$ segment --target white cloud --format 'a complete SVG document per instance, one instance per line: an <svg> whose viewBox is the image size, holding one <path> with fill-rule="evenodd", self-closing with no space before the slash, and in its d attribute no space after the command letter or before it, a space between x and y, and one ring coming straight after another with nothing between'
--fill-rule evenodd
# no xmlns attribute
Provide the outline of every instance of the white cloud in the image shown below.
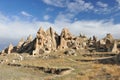
<svg viewBox="0 0 120 80"><path fill-rule="evenodd" d="M86 36L91 36L95 35L99 38L103 38L107 33L111 33L115 38L120 38L119 34L120 26L119 28L120 24L115 24L111 21L107 21L101 20L99 21L95 20L91 21L93 20L89 21L76 21L72 23L70 22L59 22L55 23L55 26L59 27L59 31L61 31L62 28L66 27L75 35L79 35L79 33L82 33L88 35Z"/></svg>
<svg viewBox="0 0 120 80"><path fill-rule="evenodd" d="M74 14L69 13L65 14L63 13L59 13L56 18L55 21L56 22L71 22L71 20L74 16Z"/></svg>
<svg viewBox="0 0 120 80"><path fill-rule="evenodd" d="M32 15L24 11L21 11L21 13L23 16L32 17Z"/></svg>
<svg viewBox="0 0 120 80"><path fill-rule="evenodd" d="M116 0L116 3L117 1L120 6L120 0Z"/></svg>
<svg viewBox="0 0 120 80"><path fill-rule="evenodd" d="M95 35L99 37L100 38L104 37L107 33L110 33L114 35L114 37L117 37L115 38L119 37L120 38L119 34L120 24L115 24L111 22L99 21L77 21L71 24L69 25L71 25L70 30L75 34L77 34L81 32L89 36Z"/></svg>
<svg viewBox="0 0 120 80"><path fill-rule="evenodd" d="M74 13L79 12L89 10L91 10L95 7L91 4L93 3L87 2L86 2L83 0L76 0L73 2L69 2L67 5L68 10L71 12L76 12Z"/></svg>
<svg viewBox="0 0 120 80"><path fill-rule="evenodd" d="M48 15L46 15L42 18L45 20L49 20L50 16Z"/></svg>
<svg viewBox="0 0 120 80"><path fill-rule="evenodd" d="M108 3L104 3L100 1L98 1L97 3L96 1L96 6L98 6L94 8L94 12L98 14L108 14L113 13L110 11L116 10L114 6L112 7L110 7Z"/></svg>
<svg viewBox="0 0 120 80"><path fill-rule="evenodd" d="M120 6L117 5L118 6L111 6L113 7L109 6L109 3L105 3L100 1L97 1L96 4L92 3L91 1L81 0L71 0L73 1L69 0L41 0L48 5L50 5L56 7L64 8L65 9L61 12L64 13L62 12L66 13L64 12L69 13L71 13L75 15L79 14L81 12L87 11L85 12L90 11L94 12L92 13L103 14L111 14L111 13L116 11L116 9L120 8ZM116 0L118 3L120 5L120 0Z"/></svg>
<svg viewBox="0 0 120 80"><path fill-rule="evenodd" d="M12 20L8 17L7 17L2 14L1 13L0 17L4 17L2 18L4 19L0 18L0 21L2 20L4 21L0 22L0 40L1 38L0 43L0 44L3 43L4 39L7 39L9 42L9 39L12 39L17 40L21 38L22 37L26 37L30 34L34 35L35 37L36 33L40 27L41 25L45 30L51 26L60 34L60 33L62 29L62 28L67 27L73 34L78 35L80 33L86 34L86 35L90 36L95 35L101 38L102 37L103 37L107 34L105 33L110 33L114 35L116 38L120 38L119 33L120 28L120 24L115 24L111 21L106 21L102 20L98 21L97 20L91 21L79 21L79 20L72 22L68 21L59 21L59 18L57 21L57 17L54 23L39 21L34 20L29 22L30 21L24 21L20 19L16 20ZM65 17L63 17L63 20L64 20Z"/></svg>
<svg viewBox="0 0 120 80"><path fill-rule="evenodd" d="M46 11L50 11L48 12L54 11L54 9L50 7L46 8Z"/></svg>
<svg viewBox="0 0 120 80"><path fill-rule="evenodd" d="M66 0L43 0L43 2L49 5L51 5L57 7L62 7L67 8L65 9L71 12L78 12L85 11L91 9L89 10L93 9L94 5L93 7L92 3L88 2L86 2L83 0L72 0L74 1Z"/></svg>
<svg viewBox="0 0 120 80"><path fill-rule="evenodd" d="M98 1L97 4L99 6L104 8L108 7L108 4Z"/></svg>
<svg viewBox="0 0 120 80"><path fill-rule="evenodd" d="M35 35L40 26L43 26L44 29L46 29L50 27L51 26L53 26L57 32L58 31L60 34L60 30L65 27L68 27L71 31L73 34L77 34L81 33L81 32L90 36L91 34L91 36L96 34L97 36L101 36L106 34L107 33L111 33L115 35L113 36L118 36L120 28L120 26L119 28L120 24L114 24L113 21L106 21L102 20L98 21L97 20L91 21L79 21L79 20L72 22L69 21L63 21L56 18L55 22L54 23L39 21L34 21L28 22L30 21L25 21L18 19L20 20L11 20L11 22L9 18L10 17L5 17L5 16L1 14L0 16L1 18L1 15L6 18L5 19L3 22L0 22L0 28L1 32L0 36L1 40L3 38L14 38L18 39L19 38L29 36L27 35L31 34ZM62 17L63 19L64 20L64 18L67 19L64 17ZM9 22L7 21L6 20L6 19L9 20Z"/></svg>
<svg viewBox="0 0 120 80"><path fill-rule="evenodd" d="M0 14L0 22L4 22L2 23L9 21L9 20L6 16L1 13Z"/></svg>
<svg viewBox="0 0 120 80"><path fill-rule="evenodd" d="M43 2L49 5L55 6L58 7L64 7L66 3L68 0L42 0Z"/></svg>
<svg viewBox="0 0 120 80"><path fill-rule="evenodd" d="M117 4L117 6L116 6L119 11L120 9L120 0L116 0Z"/></svg>

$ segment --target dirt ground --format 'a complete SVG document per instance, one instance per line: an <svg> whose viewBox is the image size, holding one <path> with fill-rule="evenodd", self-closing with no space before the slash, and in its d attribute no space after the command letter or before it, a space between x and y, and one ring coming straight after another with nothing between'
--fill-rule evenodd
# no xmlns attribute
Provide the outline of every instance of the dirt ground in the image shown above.
<svg viewBox="0 0 120 80"><path fill-rule="evenodd" d="M19 53L13 53L5 55L0 55L0 80L120 80L120 61L116 58L118 58L117 54L112 53L108 52L94 52L92 53L88 51L84 50L78 50L74 53L76 53L76 55L68 55L64 54L64 51L59 51L48 53L43 54L38 56L34 56L30 55L27 53L17 54Z"/></svg>

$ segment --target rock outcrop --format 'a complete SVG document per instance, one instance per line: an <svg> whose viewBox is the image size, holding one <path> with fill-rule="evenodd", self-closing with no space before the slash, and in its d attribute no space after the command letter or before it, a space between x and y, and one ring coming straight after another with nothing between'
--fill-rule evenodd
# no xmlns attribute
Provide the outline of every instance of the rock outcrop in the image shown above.
<svg viewBox="0 0 120 80"><path fill-rule="evenodd" d="M112 52L115 53L119 53L119 51L117 47L117 42L115 40L113 45Z"/></svg>
<svg viewBox="0 0 120 80"><path fill-rule="evenodd" d="M109 52L118 53L119 51L117 47L117 45L118 45L116 40L115 40L111 34L107 34L106 37L96 42L96 47L95 45L96 51Z"/></svg>
<svg viewBox="0 0 120 80"><path fill-rule="evenodd" d="M17 47L16 45L16 49L18 52L20 48L21 49L23 45L24 41L25 42L23 38L21 38L20 42L19 40Z"/></svg>
<svg viewBox="0 0 120 80"><path fill-rule="evenodd" d="M11 43L8 47L7 49L6 47L6 49L2 51L2 53L6 53L9 54L13 52L13 49L14 47Z"/></svg>
<svg viewBox="0 0 120 80"><path fill-rule="evenodd" d="M59 44L58 39L59 37L57 33L50 27L47 31L46 29L46 33L41 27L37 33L35 45L35 50L33 52L34 56L36 54L41 54L41 50L43 53L43 51L45 52L49 52L53 50L56 50L58 46L58 42Z"/></svg>
<svg viewBox="0 0 120 80"><path fill-rule="evenodd" d="M111 34L107 34L106 37L100 40L99 39L98 41L96 36L93 36L93 38L89 38L89 39L84 35L77 36L73 36L67 28L64 28L59 36L55 31L54 31L52 27L51 27L45 31L42 27L38 30L38 31L35 38L33 40L32 35L30 35L28 36L26 41L22 38L19 42L17 46L13 46L11 43L8 47L9 48L7 48L1 52L1 54L3 53L7 53L9 54L13 52L24 53L29 53L33 55L38 55L51 52L52 51L60 50L64 50L69 48L70 49L88 49L93 48L97 51L101 51L112 52L116 53L119 52L118 47L117 49L118 44L112 36Z"/></svg>

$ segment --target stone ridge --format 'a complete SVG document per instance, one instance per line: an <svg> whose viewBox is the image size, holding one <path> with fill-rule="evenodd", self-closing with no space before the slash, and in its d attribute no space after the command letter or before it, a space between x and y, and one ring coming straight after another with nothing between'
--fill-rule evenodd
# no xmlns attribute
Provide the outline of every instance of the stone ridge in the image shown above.
<svg viewBox="0 0 120 80"><path fill-rule="evenodd" d="M23 37L19 42L17 46L13 46L11 43L6 49L1 51L1 54L9 54L14 52L21 53L29 53L33 55L37 55L45 53L48 53L52 51L63 50L68 48L73 49L88 49L86 50L92 49L96 51L109 52L119 53L119 41L114 39L111 34L107 34L106 37L100 40L97 40L97 39L94 35L93 38L89 38L89 39L84 35L77 36L73 36L67 28L64 28L59 36L55 31L54 31L52 27L51 27L45 31L44 30L41 26L40 28L37 32L36 36L33 40L32 35L29 35L26 41L24 41Z"/></svg>

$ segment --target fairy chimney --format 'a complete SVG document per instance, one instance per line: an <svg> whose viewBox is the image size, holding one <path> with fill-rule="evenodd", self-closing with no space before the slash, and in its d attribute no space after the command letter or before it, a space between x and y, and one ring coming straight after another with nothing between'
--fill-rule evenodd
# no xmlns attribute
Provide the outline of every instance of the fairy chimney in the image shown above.
<svg viewBox="0 0 120 80"><path fill-rule="evenodd" d="M8 47L7 53L10 54L11 52L12 54L13 46L11 43Z"/></svg>
<svg viewBox="0 0 120 80"><path fill-rule="evenodd" d="M60 37L66 39L64 40L69 40L73 38L72 34L71 34L67 28L64 28L62 31L60 36L62 36Z"/></svg>
<svg viewBox="0 0 120 80"><path fill-rule="evenodd" d="M21 48L21 47L25 41L24 40L22 37L17 46L17 49Z"/></svg>
<svg viewBox="0 0 120 80"><path fill-rule="evenodd" d="M114 53L118 53L119 51L117 47L117 42L115 40L113 45L112 52Z"/></svg>
<svg viewBox="0 0 120 80"><path fill-rule="evenodd" d="M32 35L30 35L27 37L27 41L25 42L31 42L33 40Z"/></svg>
<svg viewBox="0 0 120 80"><path fill-rule="evenodd" d="M37 43L39 48L42 48L43 47L46 40L46 34L44 30L43 31L42 27L38 30L37 35L36 39L37 38L38 39L38 43Z"/></svg>
<svg viewBox="0 0 120 80"><path fill-rule="evenodd" d="M70 39L71 41L73 37L72 35L67 28L64 28L61 33L60 38L60 43L59 48L62 49L68 48L67 43Z"/></svg>
<svg viewBox="0 0 120 80"><path fill-rule="evenodd" d="M46 32L46 33L48 37L49 46L50 44L53 51L54 50L57 48L56 37L55 33L52 27L50 27Z"/></svg>
<svg viewBox="0 0 120 80"><path fill-rule="evenodd" d="M112 43L114 40L113 36L109 33L108 33L104 39L104 40L108 40L107 39L111 41Z"/></svg>

